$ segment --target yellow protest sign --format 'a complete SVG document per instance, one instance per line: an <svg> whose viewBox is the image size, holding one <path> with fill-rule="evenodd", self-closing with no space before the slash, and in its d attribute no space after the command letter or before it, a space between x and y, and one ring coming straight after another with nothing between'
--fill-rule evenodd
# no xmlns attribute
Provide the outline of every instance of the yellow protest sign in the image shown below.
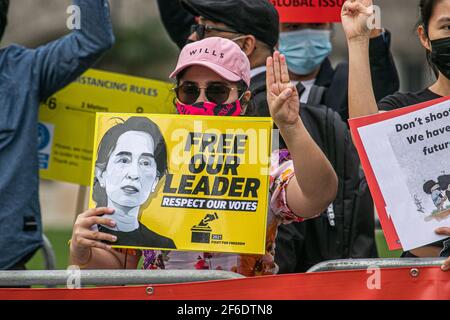
<svg viewBox="0 0 450 320"><path fill-rule="evenodd" d="M96 112L145 113L174 113L172 88L173 84L96 70L89 70L74 82L45 101L40 108L39 121L39 154L40 174L41 178L68 182L88 186L90 182L90 171L92 163L92 147Z"/></svg>
<svg viewBox="0 0 450 320"><path fill-rule="evenodd" d="M99 226L99 231L116 235L119 239L113 246L121 248L144 248L256 254L264 254L268 204L272 122L270 118L215 117L144 114L108 114L98 113L97 117L94 147L90 203L91 208L108 206L116 210L108 217L116 221L116 226Z"/></svg>

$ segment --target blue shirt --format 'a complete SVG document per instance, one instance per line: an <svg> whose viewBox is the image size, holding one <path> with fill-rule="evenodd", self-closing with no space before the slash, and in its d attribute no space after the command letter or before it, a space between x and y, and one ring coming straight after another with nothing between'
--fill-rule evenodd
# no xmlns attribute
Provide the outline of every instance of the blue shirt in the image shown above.
<svg viewBox="0 0 450 320"><path fill-rule="evenodd" d="M29 49L15 45L0 50L0 269L7 269L13 266L42 246L42 231L39 201L38 141L38 114L40 102L70 83L83 73L108 49L114 44L114 39L109 10L108 0L73 0L73 5L78 5L81 11L81 30L74 30L66 36L36 49Z"/></svg>

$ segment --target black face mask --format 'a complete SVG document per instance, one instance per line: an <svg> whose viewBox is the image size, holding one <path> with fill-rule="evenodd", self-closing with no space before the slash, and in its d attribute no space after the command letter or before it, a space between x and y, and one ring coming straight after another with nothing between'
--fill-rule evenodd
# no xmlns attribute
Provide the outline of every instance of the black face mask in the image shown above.
<svg viewBox="0 0 450 320"><path fill-rule="evenodd" d="M450 80L450 37L446 38L435 40L431 41L432 52L431 53L431 61L436 67L446 78Z"/></svg>

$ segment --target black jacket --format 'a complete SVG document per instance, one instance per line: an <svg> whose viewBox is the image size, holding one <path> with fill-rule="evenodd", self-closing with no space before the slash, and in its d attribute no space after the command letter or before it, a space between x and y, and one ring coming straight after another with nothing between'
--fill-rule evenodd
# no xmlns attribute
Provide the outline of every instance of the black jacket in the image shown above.
<svg viewBox="0 0 450 320"><path fill-rule="evenodd" d="M398 73L396 67L390 48L391 42L391 36L390 32L386 30L384 35L370 40L369 52L373 89L377 102L389 95L391 95L398 91L400 86ZM340 114L344 121L348 121L348 77L349 71L347 62L341 63L334 69L327 58L322 64L320 71L316 80L315 85L328 88L321 104L328 106Z"/></svg>

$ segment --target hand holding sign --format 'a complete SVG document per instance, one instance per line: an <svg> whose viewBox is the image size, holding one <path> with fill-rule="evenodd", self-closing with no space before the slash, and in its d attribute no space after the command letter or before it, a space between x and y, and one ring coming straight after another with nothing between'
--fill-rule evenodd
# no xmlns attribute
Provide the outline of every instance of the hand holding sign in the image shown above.
<svg viewBox="0 0 450 320"><path fill-rule="evenodd" d="M294 126L299 120L299 95L294 85L290 81L285 55L280 55L280 52L275 52L273 57L269 57L267 60L267 75L266 79L267 83L267 99L271 116L276 124L280 128Z"/></svg>
<svg viewBox="0 0 450 320"><path fill-rule="evenodd" d="M347 0L344 4L342 10L342 22L345 34L348 41L360 38L361 37L368 39L372 29L369 28L369 22L373 17L373 4L372 0Z"/></svg>
<svg viewBox="0 0 450 320"><path fill-rule="evenodd" d="M92 248L98 248L106 250L111 250L111 246L103 242L104 241L114 242L118 239L114 236L96 231L93 230L93 227L98 224L108 225L114 227L116 222L107 218L103 215L111 215L115 210L101 207L103 208L90 209L78 216L74 225L70 246L71 250L71 258L73 262L77 263L81 261L84 263L88 263L92 254Z"/></svg>

